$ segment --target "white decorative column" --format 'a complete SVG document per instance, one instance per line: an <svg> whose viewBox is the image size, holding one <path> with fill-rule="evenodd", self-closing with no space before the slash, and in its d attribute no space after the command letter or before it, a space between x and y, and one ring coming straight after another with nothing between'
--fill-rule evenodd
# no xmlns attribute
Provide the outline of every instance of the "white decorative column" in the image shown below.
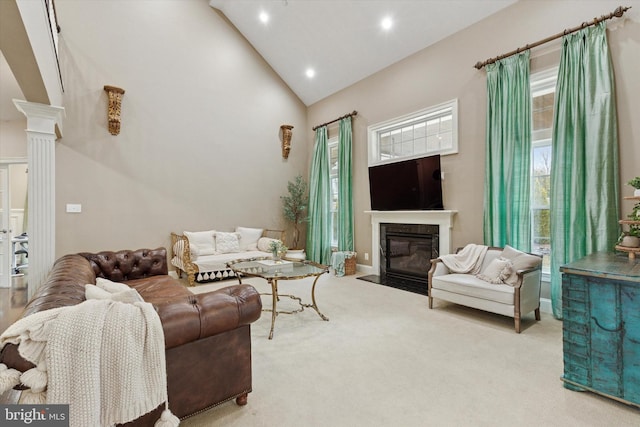
<svg viewBox="0 0 640 427"><path fill-rule="evenodd" d="M28 224L27 228L29 237L28 295L29 299L38 287L43 283L55 260L55 142L57 138L56 127L61 128L64 115L64 108L18 100L13 100L17 109L27 117L28 167Z"/></svg>
<svg viewBox="0 0 640 427"><path fill-rule="evenodd" d="M380 224L385 223L408 224L416 224L437 225L439 228L439 255L445 255L451 253L451 231L453 222L453 218L457 211L453 210L420 210L418 211L366 211L364 212L371 215L372 231L372 268L375 274L379 274L380 270Z"/></svg>

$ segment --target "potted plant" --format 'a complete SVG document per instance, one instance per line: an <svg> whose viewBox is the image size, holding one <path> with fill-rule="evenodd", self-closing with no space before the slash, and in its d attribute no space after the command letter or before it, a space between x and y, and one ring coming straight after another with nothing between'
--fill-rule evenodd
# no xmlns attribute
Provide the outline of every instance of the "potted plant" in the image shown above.
<svg viewBox="0 0 640 427"><path fill-rule="evenodd" d="M627 182L627 184L635 188L634 195L636 197L640 197L640 176L638 176L634 178Z"/></svg>
<svg viewBox="0 0 640 427"><path fill-rule="evenodd" d="M621 246L635 248L640 247L640 224L629 224L629 231L623 232L619 239L618 244ZM632 221L640 221L640 203L636 203L632 211L628 216L628 219Z"/></svg>
<svg viewBox="0 0 640 427"><path fill-rule="evenodd" d="M279 240L272 240L269 244L269 248L272 254L274 262L275 261L279 261L282 257L287 251L288 249L284 244L284 243Z"/></svg>
<svg viewBox="0 0 640 427"><path fill-rule="evenodd" d="M293 223L293 231L292 248L286 255L290 257L295 256L292 251L299 251L304 260L304 251L300 244L300 224L308 220L307 210L308 206L308 185L301 175L297 175L294 181L289 181L287 185L288 195L281 197L283 204L283 214L286 220Z"/></svg>

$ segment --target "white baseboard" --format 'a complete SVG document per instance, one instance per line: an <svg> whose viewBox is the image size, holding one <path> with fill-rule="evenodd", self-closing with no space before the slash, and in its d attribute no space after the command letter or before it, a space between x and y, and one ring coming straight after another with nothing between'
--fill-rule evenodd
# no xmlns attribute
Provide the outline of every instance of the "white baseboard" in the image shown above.
<svg viewBox="0 0 640 427"><path fill-rule="evenodd" d="M356 266L356 271L368 274L368 275L375 274L379 274L376 272L374 272L373 267L368 265L364 265L358 264Z"/></svg>
<svg viewBox="0 0 640 427"><path fill-rule="evenodd" d="M547 298L541 298L540 303L540 311L546 313L551 314L553 313L552 308L551 300ZM357 271L366 274L379 274L374 270L372 266L357 264L356 269Z"/></svg>
<svg viewBox="0 0 640 427"><path fill-rule="evenodd" d="M541 298L540 301L540 311L546 313L551 314L553 313L551 300L546 298Z"/></svg>

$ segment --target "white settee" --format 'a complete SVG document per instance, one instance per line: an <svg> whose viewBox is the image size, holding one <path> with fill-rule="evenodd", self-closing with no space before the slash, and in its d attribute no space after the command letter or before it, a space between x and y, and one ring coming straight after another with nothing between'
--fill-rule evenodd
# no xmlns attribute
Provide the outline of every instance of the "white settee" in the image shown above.
<svg viewBox="0 0 640 427"><path fill-rule="evenodd" d="M542 257L519 251L509 246L504 248L489 247L477 245L469 245L459 252L462 258L469 262L469 254L480 254L475 265L462 263L456 264L456 255L448 255L444 257L454 257L443 261L442 257L431 261L431 268L428 274L428 299L429 309L433 308L433 299L437 298L451 302L507 316L513 317L517 334L521 332L521 317L534 310L536 320L540 320L540 298ZM461 266L468 268L467 272L456 272ZM446 265L453 265L452 270Z"/></svg>
<svg viewBox="0 0 640 427"><path fill-rule="evenodd" d="M232 270L227 267L227 263L235 260L259 257L272 256L268 246L274 240L284 241L286 233L282 230L274 230L244 227L236 227L234 232L210 230L193 232L185 231L181 234L171 233L172 248L171 263L176 269L179 279L185 272L190 286L194 286L196 282L201 283L227 279L235 276Z"/></svg>

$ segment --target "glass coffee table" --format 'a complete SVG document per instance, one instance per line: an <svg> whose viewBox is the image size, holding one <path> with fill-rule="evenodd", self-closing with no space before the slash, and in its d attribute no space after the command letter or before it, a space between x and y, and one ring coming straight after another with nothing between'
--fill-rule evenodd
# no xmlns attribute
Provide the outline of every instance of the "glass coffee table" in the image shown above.
<svg viewBox="0 0 640 427"><path fill-rule="evenodd" d="M330 320L318 309L315 297L315 288L319 277L323 274L329 271L327 266L309 261L295 261L281 260L275 261L269 257L260 258L243 259L230 262L226 264L236 275L240 283L242 283L242 277L247 276L260 277L266 280L270 285L272 290L271 294L261 294L263 295L272 295L272 309L263 309L272 313L270 334L269 339L273 338L275 320L278 314L292 314L301 312L306 308L313 308L322 319L326 321ZM303 304L301 298L293 295L278 294L278 280L293 280L302 279L308 277L314 277L311 293L312 304ZM290 311L277 311L277 303L280 297L287 297L297 301L301 309Z"/></svg>

